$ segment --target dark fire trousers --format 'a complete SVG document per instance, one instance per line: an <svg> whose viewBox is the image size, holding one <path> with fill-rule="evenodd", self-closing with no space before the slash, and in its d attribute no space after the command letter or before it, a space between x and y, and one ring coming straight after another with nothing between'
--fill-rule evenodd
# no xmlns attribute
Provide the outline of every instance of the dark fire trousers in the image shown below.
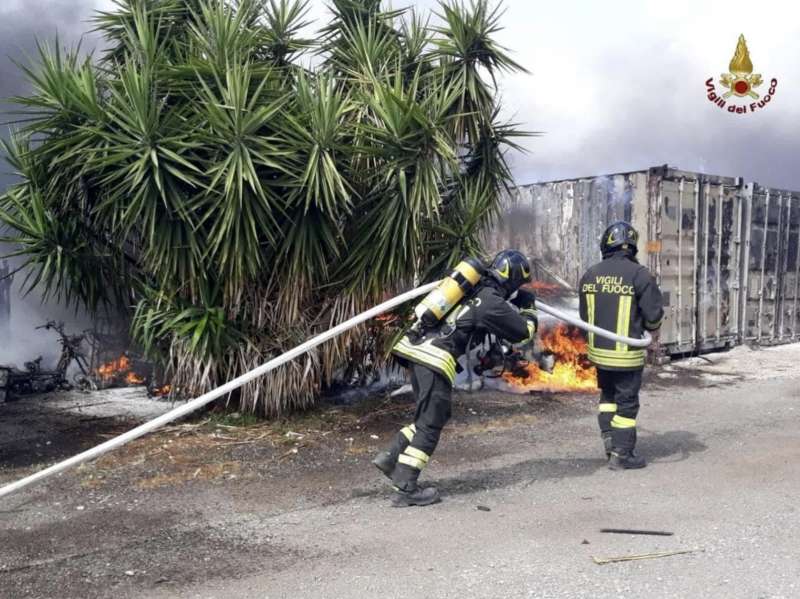
<svg viewBox="0 0 800 599"><path fill-rule="evenodd" d="M416 489L418 476L427 464L438 443L443 428L451 416L451 404L452 388L450 382L439 374L424 366L412 363L410 370L413 390L416 398L416 407L414 423L403 428L397 435L389 451L396 463L392 476L393 483L399 490L410 492Z"/></svg>
<svg viewBox="0 0 800 599"><path fill-rule="evenodd" d="M639 409L639 393L642 382L642 369L622 371L608 370L597 368L598 383L601 393L599 408L598 423L603 436L611 435L613 451L627 453L634 449L636 442L636 419Z"/></svg>

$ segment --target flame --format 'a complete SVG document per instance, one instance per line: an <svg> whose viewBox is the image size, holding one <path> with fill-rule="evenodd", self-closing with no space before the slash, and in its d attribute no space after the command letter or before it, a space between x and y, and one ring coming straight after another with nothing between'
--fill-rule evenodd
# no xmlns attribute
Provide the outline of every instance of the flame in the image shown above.
<svg viewBox="0 0 800 599"><path fill-rule="evenodd" d="M391 324L399 320L399 316L395 314L391 313L386 313L376 316L375 319L377 321L386 324Z"/></svg>
<svg viewBox="0 0 800 599"><path fill-rule="evenodd" d="M146 383L145 379L133 370L130 358L125 354L116 359L99 366L95 371L95 373L102 383L107 385L116 383L118 384L123 383L129 385L140 385Z"/></svg>
<svg viewBox="0 0 800 599"><path fill-rule="evenodd" d="M171 384L166 384L161 387L154 388L149 392L153 396L165 396L169 395L172 389Z"/></svg>
<svg viewBox="0 0 800 599"><path fill-rule="evenodd" d="M526 368L527 374L523 377L516 376L517 373L506 372L502 376L504 380L513 390L528 391L548 391L593 392L597 390L596 370L586 361L587 344L579 329L566 325L561 324L542 333L540 340L543 352L553 353L555 360L553 372L542 370L536 362L528 363Z"/></svg>
<svg viewBox="0 0 800 599"><path fill-rule="evenodd" d="M734 55L729 64L729 69L731 73L738 74L748 74L753 72L753 65L750 58L749 53L744 36L740 34Z"/></svg>
<svg viewBox="0 0 800 599"><path fill-rule="evenodd" d="M531 290L539 297L557 297L565 294L565 288L557 284L538 280L536 280L522 286Z"/></svg>
<svg viewBox="0 0 800 599"><path fill-rule="evenodd" d="M108 382L119 376L121 373L126 372L130 374L130 359L124 355L116 359L102 365L96 369L96 373L103 382Z"/></svg>
<svg viewBox="0 0 800 599"><path fill-rule="evenodd" d="M145 379L134 372L130 370L127 374L125 378L125 382L130 385L139 385L144 383Z"/></svg>

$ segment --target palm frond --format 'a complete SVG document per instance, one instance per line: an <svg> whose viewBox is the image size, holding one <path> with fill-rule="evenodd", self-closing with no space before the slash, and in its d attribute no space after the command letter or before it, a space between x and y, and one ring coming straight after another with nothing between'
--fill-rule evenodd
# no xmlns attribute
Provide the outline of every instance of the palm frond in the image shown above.
<svg viewBox="0 0 800 599"><path fill-rule="evenodd" d="M484 0L442 2L440 27L412 10L386 10L379 0L331 0L332 18L313 40L305 38L309 0L117 0L115 10L98 14L94 23L108 45L101 58L82 58L79 51L40 45L35 65L21 67L31 83L31 94L16 99L20 127L4 148L21 181L0 195L0 223L27 273L24 289L90 309L121 308L130 320L133 339L166 370L179 394L197 394L240 374L371 305L385 295L416 280L434 277L464 254L481 254L482 233L496 214L499 198L512 176L504 155L524 132L500 119L500 104L494 80L498 73L522 69L496 41L502 12ZM364 325L229 397L243 408L269 417L308 407L337 374L378 367L385 361L384 342L398 330Z"/></svg>
<svg viewBox="0 0 800 599"><path fill-rule="evenodd" d="M266 54L265 58L277 66L289 66L304 53L314 47L314 40L302 37L302 32L311 24L306 19L309 8L310 0L269 0L265 5L264 26L261 32L260 44Z"/></svg>

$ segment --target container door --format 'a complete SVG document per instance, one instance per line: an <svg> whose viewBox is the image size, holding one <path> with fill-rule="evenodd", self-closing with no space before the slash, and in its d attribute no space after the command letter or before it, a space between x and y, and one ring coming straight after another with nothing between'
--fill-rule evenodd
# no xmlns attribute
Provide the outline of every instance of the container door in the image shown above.
<svg viewBox="0 0 800 599"><path fill-rule="evenodd" d="M769 188L764 188L752 183L750 234L748 269L748 290L746 320L746 338L767 344L775 341L778 327L779 269L779 253L782 242L781 232L783 215L780 196L773 194Z"/></svg>
<svg viewBox="0 0 800 599"><path fill-rule="evenodd" d="M778 297L778 303L777 342L788 342L798 339L798 290L800 263L798 255L798 248L800 244L800 194L785 191L780 193L782 208L782 242L779 255L780 269L780 287Z"/></svg>
<svg viewBox="0 0 800 599"><path fill-rule="evenodd" d="M720 179L705 179L700 183L699 204L699 216L700 222L697 252L697 347L698 351L722 347L732 344L738 335L739 251L740 212L741 198L738 187Z"/></svg>
<svg viewBox="0 0 800 599"><path fill-rule="evenodd" d="M660 209L660 233L657 240L651 242L651 269L660 274L660 286L664 299L665 320L662 326L660 341L672 353L693 351L695 344L695 313L694 304L695 292L694 259L697 222L694 192L694 183L683 178L675 179L662 178L657 187L660 200L656 199Z"/></svg>

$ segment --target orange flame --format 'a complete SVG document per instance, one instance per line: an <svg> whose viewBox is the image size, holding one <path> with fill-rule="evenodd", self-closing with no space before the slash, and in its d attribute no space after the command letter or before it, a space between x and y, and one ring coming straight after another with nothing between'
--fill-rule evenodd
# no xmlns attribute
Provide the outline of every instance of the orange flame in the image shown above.
<svg viewBox="0 0 800 599"><path fill-rule="evenodd" d="M119 376L122 373L130 370L130 359L124 355L114 360L113 360L102 365L96 369L96 374L100 377L103 382L108 382Z"/></svg>
<svg viewBox="0 0 800 599"><path fill-rule="evenodd" d="M552 373L542 370L536 362L529 363L526 368L526 375L522 378L511 372L505 372L502 376L505 382L513 388L522 391L548 391L593 392L597 390L596 370L586 360L587 344L581 332L577 329L563 324L559 325L542 333L540 343L543 351L553 353L555 361Z"/></svg>
<svg viewBox="0 0 800 599"><path fill-rule="evenodd" d="M131 371L126 374L125 382L130 385L139 385L144 383L145 379L134 372Z"/></svg>
<svg viewBox="0 0 800 599"><path fill-rule="evenodd" d="M549 298L558 297L564 295L568 290L562 286L557 284L539 280L535 280L522 286L532 291L539 297Z"/></svg>
<svg viewBox="0 0 800 599"><path fill-rule="evenodd" d="M170 394L172 388L171 384L166 384L161 387L153 388L150 392L152 396L166 396Z"/></svg>
<svg viewBox="0 0 800 599"><path fill-rule="evenodd" d="M95 374L100 378L101 382L105 384L122 383L129 385L139 385L145 383L145 379L141 376L132 370L132 365L128 356L123 355L118 358L100 366L95 370Z"/></svg>
<svg viewBox="0 0 800 599"><path fill-rule="evenodd" d="M399 316L395 314L391 313L387 313L385 314L379 315L375 317L375 320L386 324L391 324L399 320Z"/></svg>

